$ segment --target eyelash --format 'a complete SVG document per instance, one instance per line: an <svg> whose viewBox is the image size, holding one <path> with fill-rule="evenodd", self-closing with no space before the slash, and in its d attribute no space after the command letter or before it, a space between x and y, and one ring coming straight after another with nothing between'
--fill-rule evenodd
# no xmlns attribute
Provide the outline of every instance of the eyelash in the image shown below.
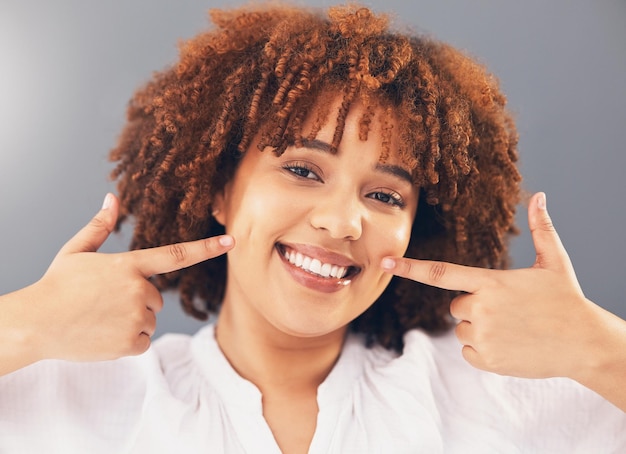
<svg viewBox="0 0 626 454"><path fill-rule="evenodd" d="M298 162L294 163L290 163L283 166L284 169L290 172L300 178L307 179L313 179L308 176L301 175L302 171L305 171L315 176L316 177L312 180L323 181L309 164L305 163Z"/></svg>
<svg viewBox="0 0 626 454"><path fill-rule="evenodd" d="M368 196L373 199L392 206L394 207L403 208L406 206L402 198L397 192L393 191L385 191L381 189L379 191L368 194ZM371 197L373 195L383 195L386 201L382 200L378 197Z"/></svg>
<svg viewBox="0 0 626 454"><path fill-rule="evenodd" d="M366 195L371 199L376 200L382 203L393 207L404 208L405 204L400 194L394 191L386 190L381 189ZM307 179L324 182L317 174L310 165L303 163L291 163L283 166L283 168L297 177L298 178ZM308 178L311 173L316 178ZM305 176L302 174L308 172Z"/></svg>

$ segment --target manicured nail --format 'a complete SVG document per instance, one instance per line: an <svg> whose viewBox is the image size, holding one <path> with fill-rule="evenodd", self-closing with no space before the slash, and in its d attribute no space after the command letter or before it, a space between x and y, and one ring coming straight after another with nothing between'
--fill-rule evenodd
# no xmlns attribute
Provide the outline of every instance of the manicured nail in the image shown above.
<svg viewBox="0 0 626 454"><path fill-rule="evenodd" d="M106 210L107 209L111 206L112 202L113 199L112 194L108 193L105 197L102 206L102 210Z"/></svg>
<svg viewBox="0 0 626 454"><path fill-rule="evenodd" d="M396 262L394 259L390 258L384 258L381 263L382 268L386 270L393 270L396 266Z"/></svg>
<svg viewBox="0 0 626 454"><path fill-rule="evenodd" d="M227 247L232 246L234 243L234 241L232 237L227 235L223 235L225 236L221 236L218 241L219 241L220 245Z"/></svg>
<svg viewBox="0 0 626 454"><path fill-rule="evenodd" d="M546 209L546 197L545 193L540 193L538 197L537 204L539 209L544 210Z"/></svg>

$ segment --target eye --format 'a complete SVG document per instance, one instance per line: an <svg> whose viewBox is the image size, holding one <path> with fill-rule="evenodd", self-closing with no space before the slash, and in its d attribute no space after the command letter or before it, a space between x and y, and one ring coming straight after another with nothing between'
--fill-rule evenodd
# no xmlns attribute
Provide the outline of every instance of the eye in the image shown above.
<svg viewBox="0 0 626 454"><path fill-rule="evenodd" d="M404 208L405 204L401 195L393 191L383 190L381 190L368 194L367 197L391 206L400 208Z"/></svg>
<svg viewBox="0 0 626 454"><path fill-rule="evenodd" d="M300 178L314 180L318 181L322 181L318 175L312 168L309 164L300 162L294 163L288 163L283 166L283 170L284 169Z"/></svg>

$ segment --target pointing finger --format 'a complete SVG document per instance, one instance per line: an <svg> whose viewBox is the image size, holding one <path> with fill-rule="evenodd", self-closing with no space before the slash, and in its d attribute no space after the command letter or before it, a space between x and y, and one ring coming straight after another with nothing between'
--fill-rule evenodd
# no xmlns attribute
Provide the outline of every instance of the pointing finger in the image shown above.
<svg viewBox="0 0 626 454"><path fill-rule="evenodd" d="M198 263L223 254L229 250L234 246L234 238L228 235L222 235L216 237L181 243L174 244L148 249L131 251L126 253L131 255L134 263L141 273L146 277L158 274L167 273L191 266Z"/></svg>
<svg viewBox="0 0 626 454"><path fill-rule="evenodd" d="M479 289L482 278L488 270L470 267L444 262L421 260L405 258L392 258L388 257L383 259L382 264L383 269L396 275L429 285L444 289L469 292L474 293Z"/></svg>
<svg viewBox="0 0 626 454"><path fill-rule="evenodd" d="M94 252L98 250L106 240L114 228L117 220L119 208L119 201L113 194L109 193L105 198L101 209L90 222L71 238L61 249L59 253L64 254L82 252Z"/></svg>

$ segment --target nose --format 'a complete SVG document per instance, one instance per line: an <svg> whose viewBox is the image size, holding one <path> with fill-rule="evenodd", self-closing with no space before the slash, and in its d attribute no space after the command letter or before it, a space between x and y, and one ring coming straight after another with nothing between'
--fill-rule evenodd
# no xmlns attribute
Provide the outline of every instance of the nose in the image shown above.
<svg viewBox="0 0 626 454"><path fill-rule="evenodd" d="M333 193L322 199L317 203L310 213L310 223L316 229L325 230L332 238L341 239L357 240L361 237L363 229L363 207L357 197L351 196L344 191L333 191Z"/></svg>

